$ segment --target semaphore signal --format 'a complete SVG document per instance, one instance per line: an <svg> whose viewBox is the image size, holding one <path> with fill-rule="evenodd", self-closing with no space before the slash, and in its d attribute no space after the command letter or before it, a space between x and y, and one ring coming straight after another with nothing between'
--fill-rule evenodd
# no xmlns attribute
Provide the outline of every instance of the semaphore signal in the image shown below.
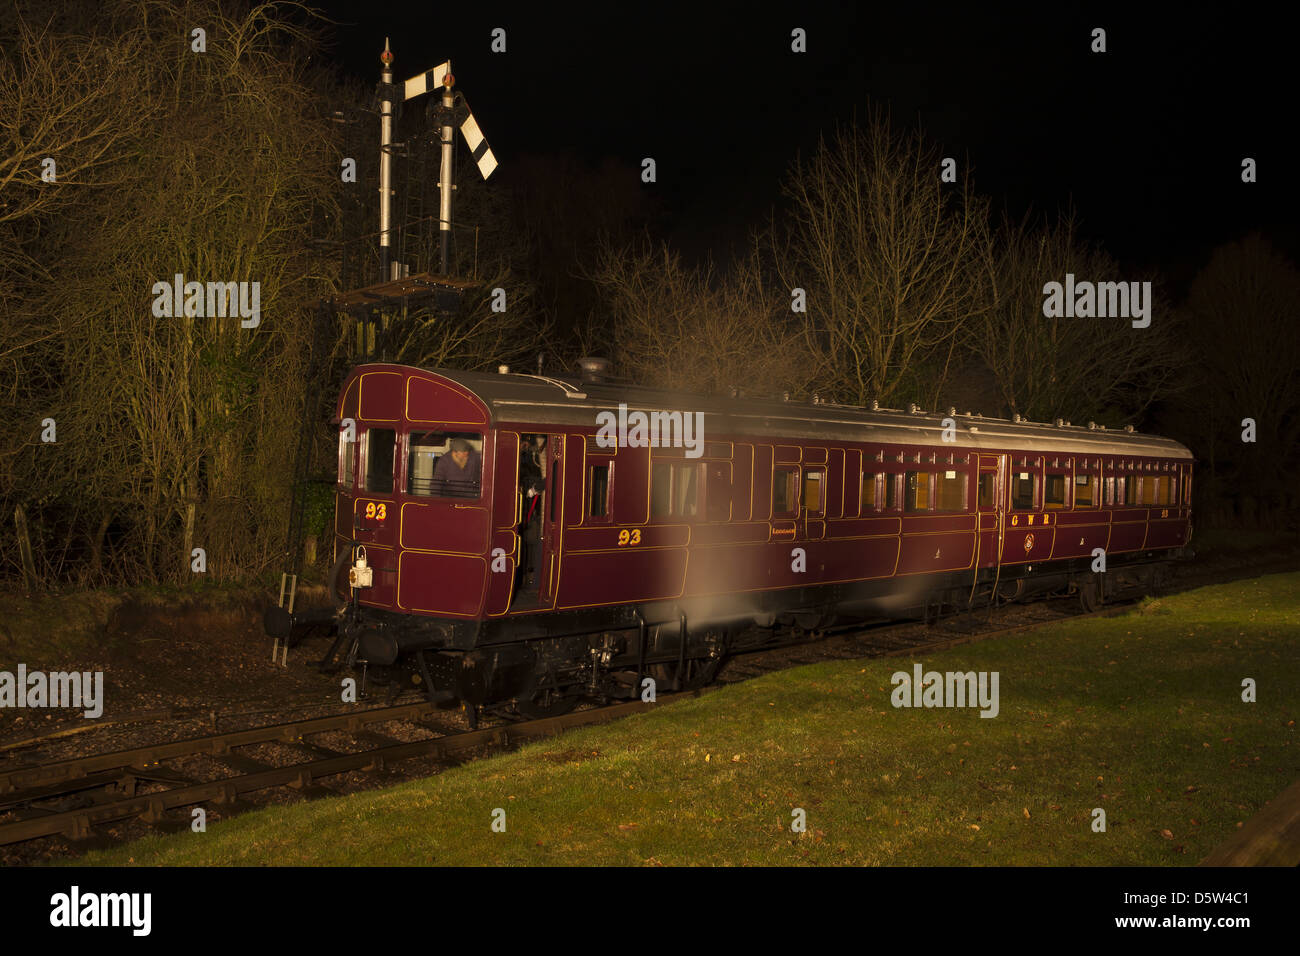
<svg viewBox="0 0 1300 956"><path fill-rule="evenodd" d="M441 149L439 226L440 230L440 270L442 275L449 274L449 242L452 218L454 124L459 126L482 177L486 180L497 167L497 161L462 94L452 92L455 80L450 60L405 81L402 92L404 101L437 89L442 89L438 110ZM385 49L380 57L383 68L381 86L380 235L381 281L397 277L390 275L391 215L391 154L393 103L396 92L392 71L393 56L386 38Z"/></svg>

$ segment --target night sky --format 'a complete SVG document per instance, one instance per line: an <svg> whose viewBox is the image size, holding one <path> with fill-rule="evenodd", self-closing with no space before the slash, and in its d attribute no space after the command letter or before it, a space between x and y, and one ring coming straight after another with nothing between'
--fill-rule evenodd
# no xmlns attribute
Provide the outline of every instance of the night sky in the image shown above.
<svg viewBox="0 0 1300 956"><path fill-rule="evenodd" d="M919 124L950 155L970 158L976 189L1016 216L1029 209L1052 213L1074 201L1086 237L1099 241L1128 269L1159 268L1179 293L1214 246L1259 228L1295 260L1300 249L1292 156L1283 151L1294 122L1294 65L1283 23L1253 7L1232 6L1211 15L1182 9L1158 14L1085 7L1010 13L919 5L892 11L880 5L797 4L786 14L716 11L699 5L627 4L587 10L531 5L332 2L317 5L344 25L333 29L331 55L345 73L375 84L384 36L392 37L398 82L448 59L501 165L496 175L507 183L512 160L529 153L570 153L594 164L613 156L639 180L641 158L652 155L659 166L655 189L665 213L659 232L693 258L708 252L721 259L779 202L779 180L798 151L814 148L818 135L873 102L889 109L896 121ZM1241 183L1241 159L1257 159L1259 183ZM1091 29L1106 28L1108 53L1090 53ZM491 30L499 25L507 32L507 53L490 52ZM808 53L790 52L792 28L806 29Z"/></svg>

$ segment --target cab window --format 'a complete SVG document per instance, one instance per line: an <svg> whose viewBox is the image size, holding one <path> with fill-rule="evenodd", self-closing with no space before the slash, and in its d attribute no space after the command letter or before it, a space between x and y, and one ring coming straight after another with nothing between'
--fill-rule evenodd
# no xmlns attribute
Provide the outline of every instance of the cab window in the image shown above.
<svg viewBox="0 0 1300 956"><path fill-rule="evenodd" d="M593 464L588 467L588 517L608 517L608 500L610 464Z"/></svg>
<svg viewBox="0 0 1300 956"><path fill-rule="evenodd" d="M355 479L355 458L357 444L355 440L355 433L352 428L340 430L339 437L339 467L338 472L340 484L346 488L350 489L354 487Z"/></svg>
<svg viewBox="0 0 1300 956"><path fill-rule="evenodd" d="M476 498L480 495L481 475L482 436L475 433L429 432L413 432L408 435L406 494L425 497Z"/></svg>
<svg viewBox="0 0 1300 956"><path fill-rule="evenodd" d="M365 490L382 493L391 493L393 489L393 473L396 433L393 429L371 428L367 432L365 445L366 449Z"/></svg>

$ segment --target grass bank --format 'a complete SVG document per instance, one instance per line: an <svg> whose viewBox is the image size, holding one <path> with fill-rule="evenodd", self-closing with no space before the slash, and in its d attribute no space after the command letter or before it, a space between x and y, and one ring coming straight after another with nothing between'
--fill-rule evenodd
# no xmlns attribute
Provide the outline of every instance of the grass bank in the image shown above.
<svg viewBox="0 0 1300 956"><path fill-rule="evenodd" d="M1285 574L1215 586L1153 602L1121 617L1061 623L923 658L925 670L999 672L999 716L981 719L978 709L911 709L891 706L891 674L912 669L911 659L826 663L773 674L611 725L589 728L386 790L260 811L215 825L206 833L153 838L83 858L89 864L400 865L550 864L1191 865L1300 775L1295 719L1300 706L1300 574ZM1257 682L1258 702L1242 702L1244 678ZM791 832L794 811L806 812L806 832ZM1106 832L1092 828L1098 807L1106 812ZM492 829L497 810L504 811L505 832Z"/></svg>
<svg viewBox="0 0 1300 956"><path fill-rule="evenodd" d="M227 628L259 620L266 603L274 601L275 590L267 586L236 584L227 585L203 583L184 588L158 585L123 589L100 589L29 595L14 591L0 592L0 669L12 670L20 661L30 668L82 668L87 660L102 660L121 654L133 654L140 634L174 631L178 626L200 634L206 628ZM299 606L328 600L324 587L302 587L299 592Z"/></svg>

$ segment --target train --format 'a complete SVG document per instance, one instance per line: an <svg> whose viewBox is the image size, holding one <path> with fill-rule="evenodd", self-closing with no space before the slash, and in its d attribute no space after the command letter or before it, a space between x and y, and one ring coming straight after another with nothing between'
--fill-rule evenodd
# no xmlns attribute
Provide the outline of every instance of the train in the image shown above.
<svg viewBox="0 0 1300 956"><path fill-rule="evenodd" d="M341 387L334 421L339 430L332 586L340 646L372 674L420 687L432 700L502 708L530 718L563 713L583 699L633 699L652 685L662 692L709 683L728 654L774 641L776 633L812 633L842 622L900 619L1057 593L1074 593L1092 610L1126 587L1157 588L1190 544L1193 455L1176 441L1124 428L998 419L967 413L850 406L819 401L688 394L616 383L601 362L586 363L581 378L432 369L378 362L355 367Z"/></svg>

